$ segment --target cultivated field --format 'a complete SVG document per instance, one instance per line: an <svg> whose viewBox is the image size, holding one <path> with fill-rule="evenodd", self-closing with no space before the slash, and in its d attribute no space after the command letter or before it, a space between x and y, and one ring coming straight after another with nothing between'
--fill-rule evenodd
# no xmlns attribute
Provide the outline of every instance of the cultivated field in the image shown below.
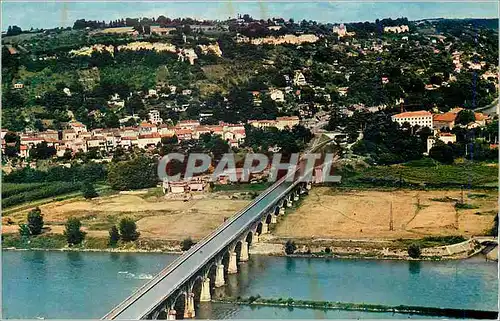
<svg viewBox="0 0 500 321"><path fill-rule="evenodd" d="M68 217L77 217L81 219L85 230L92 236L107 236L109 228L116 223L123 217L130 217L136 220L138 229L143 237L167 240L182 240L188 237L198 239L203 237L223 223L225 217L229 217L248 204L249 200L239 200L207 198L187 201L177 200L167 200L161 197L142 195L127 195L120 194L112 196L102 197L90 201L84 200L54 202L40 207L44 216L45 225L49 228L51 233L63 233L64 225ZM9 216L15 224L9 225L3 224L3 233L18 232L17 224L26 220L26 211Z"/></svg>
<svg viewBox="0 0 500 321"><path fill-rule="evenodd" d="M323 187L312 189L299 208L288 215L277 226L274 233L277 237L308 238L390 239L405 238L419 238L429 235L481 235L492 226L495 215L498 210L496 191L482 191L464 192L464 202L471 205L469 209L458 209L455 205L461 198L460 190L441 191L425 191L403 190L390 192L386 191L343 191ZM393 230L390 231L391 211L392 202L392 222Z"/></svg>

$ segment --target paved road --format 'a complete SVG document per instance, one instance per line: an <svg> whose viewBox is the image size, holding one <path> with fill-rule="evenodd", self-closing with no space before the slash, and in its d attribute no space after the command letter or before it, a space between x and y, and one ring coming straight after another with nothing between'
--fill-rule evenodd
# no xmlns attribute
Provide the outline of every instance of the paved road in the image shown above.
<svg viewBox="0 0 500 321"><path fill-rule="evenodd" d="M292 182L279 181L256 199L233 219L228 221L214 232L196 245L189 251L180 257L170 265L105 316L102 319L139 319L144 317L144 314L150 312L168 296L181 286L205 264L208 262L227 246L251 224L258 219L262 212L270 208L284 195L296 185Z"/></svg>
<svg viewBox="0 0 500 321"><path fill-rule="evenodd" d="M497 97L492 103L486 106L480 107L475 109L476 112L481 112L488 115L494 115L498 114L499 110L499 100Z"/></svg>

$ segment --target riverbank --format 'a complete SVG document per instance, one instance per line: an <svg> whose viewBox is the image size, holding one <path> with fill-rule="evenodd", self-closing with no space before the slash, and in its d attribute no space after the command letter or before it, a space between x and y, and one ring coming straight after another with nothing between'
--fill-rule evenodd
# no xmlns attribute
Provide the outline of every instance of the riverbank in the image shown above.
<svg viewBox="0 0 500 321"><path fill-rule="evenodd" d="M431 261L466 259L479 253L485 248L475 239L471 239L458 243L449 245L423 248L421 257L415 259L408 256L408 252L403 248L396 249L382 246L388 244L381 241L369 242L365 240L360 241L365 245L370 244L375 247L369 248L359 247L359 240L342 241L343 246L327 246L331 243L321 239L315 247L298 244L298 249L292 254L287 255L284 250L286 240L279 243L273 243L273 238L269 236L263 236L261 242L253 244L248 251L252 255L281 256L308 258L358 259L397 260L433 260ZM109 247L107 238L101 237L87 237L81 245L69 247L63 235L57 234L43 234L26 240L15 234L3 234L2 249L7 250L60 251L89 252L142 253L149 253L182 254L180 241L169 241L155 240L144 238L134 242L119 243L114 247ZM400 245L410 242L425 244L423 240L399 240Z"/></svg>
<svg viewBox="0 0 500 321"><path fill-rule="evenodd" d="M246 298L228 298L211 300L214 302L223 303L229 303L241 305L259 305L263 306L290 307L302 308L356 311L371 312L412 314L434 316L441 316L459 318L488 319L497 319L498 315L498 311L487 311L463 309L440 308L416 306L407 306L403 305L395 306L372 304L323 301L300 300L296 300L292 298L280 298L276 299L266 298L261 298L259 295Z"/></svg>

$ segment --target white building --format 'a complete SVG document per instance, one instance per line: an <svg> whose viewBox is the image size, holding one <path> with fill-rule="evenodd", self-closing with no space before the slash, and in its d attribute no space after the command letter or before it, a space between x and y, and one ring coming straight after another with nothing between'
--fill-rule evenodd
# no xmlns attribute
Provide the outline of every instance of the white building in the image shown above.
<svg viewBox="0 0 500 321"><path fill-rule="evenodd" d="M436 140L439 140L446 144L453 143L457 142L456 141L456 135L451 133L438 133L435 137L429 136L427 139L427 153L429 153L430 149L436 144Z"/></svg>
<svg viewBox="0 0 500 321"><path fill-rule="evenodd" d="M307 85L307 83L304 75L299 71L295 71L295 73L293 81L294 85L299 86L303 86Z"/></svg>
<svg viewBox="0 0 500 321"><path fill-rule="evenodd" d="M396 122L401 125L407 122L412 126L418 125L421 127L426 127L433 128L433 118L431 113L427 111L415 111L413 112L405 112L394 115L391 118L393 122Z"/></svg>
<svg viewBox="0 0 500 321"><path fill-rule="evenodd" d="M157 96L157 90L155 89L149 89L148 92L148 97Z"/></svg>
<svg viewBox="0 0 500 321"><path fill-rule="evenodd" d="M402 25L400 26L388 27L384 27L384 32L397 33L409 32L409 27L406 25Z"/></svg>
<svg viewBox="0 0 500 321"><path fill-rule="evenodd" d="M274 89L270 91L270 97L273 101L280 102L285 102L284 95L283 91L276 89Z"/></svg>
<svg viewBox="0 0 500 321"><path fill-rule="evenodd" d="M160 112L157 110L150 110L149 114L149 122L153 124L158 124L163 122L163 120L160 116Z"/></svg>

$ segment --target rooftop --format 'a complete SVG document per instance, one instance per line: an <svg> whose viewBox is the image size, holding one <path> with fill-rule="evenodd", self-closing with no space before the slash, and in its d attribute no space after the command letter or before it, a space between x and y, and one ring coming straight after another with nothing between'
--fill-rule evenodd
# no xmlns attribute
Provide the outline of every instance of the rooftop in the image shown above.
<svg viewBox="0 0 500 321"><path fill-rule="evenodd" d="M398 118L404 118L421 117L432 116L432 114L430 112L421 110L423 111L419 111L405 112L394 115L393 117Z"/></svg>

